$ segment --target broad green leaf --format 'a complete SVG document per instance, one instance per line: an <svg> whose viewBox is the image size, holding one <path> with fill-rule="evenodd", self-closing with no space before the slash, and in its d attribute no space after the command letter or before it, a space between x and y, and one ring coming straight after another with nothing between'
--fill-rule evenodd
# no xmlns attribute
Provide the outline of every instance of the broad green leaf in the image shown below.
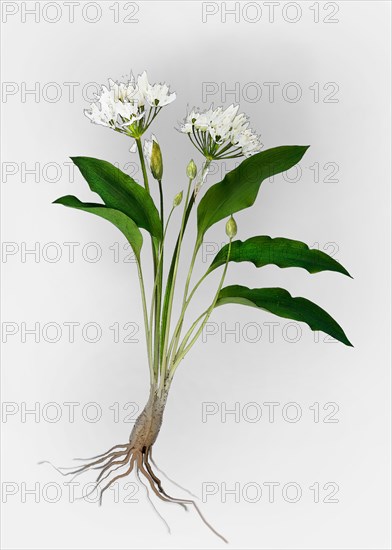
<svg viewBox="0 0 392 550"><path fill-rule="evenodd" d="M324 310L314 303L302 297L292 297L288 291L280 288L264 288L250 289L244 286L232 285L223 288L220 292L215 307L231 303L245 305L262 309L270 312L278 316L306 323L314 331L322 331L348 346L352 346L339 324Z"/></svg>
<svg viewBox="0 0 392 550"><path fill-rule="evenodd" d="M304 243L299 241L283 238L272 238L268 236L256 236L244 241L232 241L229 261L240 262L250 261L257 267L262 267L266 265L273 264L281 268L294 267L298 267L306 269L310 273L315 273L323 271L335 271L350 276L346 269L338 262L327 254L316 249L311 249ZM208 271L210 272L222 265L226 263L227 254L229 245L225 245L216 255Z"/></svg>
<svg viewBox="0 0 392 550"><path fill-rule="evenodd" d="M73 196L68 195L60 198L53 202L56 204L61 204L65 206L89 212L109 221L114 225L125 235L133 250L138 261L140 261L140 253L143 242L143 238L141 232L132 219L122 212L108 207L104 205L92 203L82 203L80 200Z"/></svg>
<svg viewBox="0 0 392 550"><path fill-rule="evenodd" d="M159 240L162 238L162 227L158 211L150 195L142 186L138 184L129 176L108 162L103 160L87 157L71 157L71 159L79 169L86 180L91 190L97 193L101 198L107 207L121 211L134 221L137 226L146 229L151 235Z"/></svg>
<svg viewBox="0 0 392 550"><path fill-rule="evenodd" d="M236 168L227 174L222 181L212 186L201 199L197 212L198 224L198 241L200 245L205 232L215 223L235 213L253 205L256 199L262 181L274 175L288 170L301 160L308 146L281 146L258 153L246 159Z"/></svg>

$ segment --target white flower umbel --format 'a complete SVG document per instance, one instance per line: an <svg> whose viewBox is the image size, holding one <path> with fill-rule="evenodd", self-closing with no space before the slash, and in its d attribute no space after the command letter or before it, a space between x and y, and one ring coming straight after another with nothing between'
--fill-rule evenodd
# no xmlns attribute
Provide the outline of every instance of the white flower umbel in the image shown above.
<svg viewBox="0 0 392 550"><path fill-rule="evenodd" d="M203 111L193 110L188 114L180 128L182 132L187 134L197 149L209 160L218 160L252 155L260 151L262 146L259 136L250 129L247 117L243 114L237 114L240 106L230 105L226 110L220 107Z"/></svg>
<svg viewBox="0 0 392 550"><path fill-rule="evenodd" d="M91 105L89 109L85 110L85 114L93 123L103 125L135 138L139 138L148 128L163 107L175 100L177 94L169 92L167 84L157 84L151 85L148 81L147 73L145 71L135 79L132 75L128 82L115 82L109 79L109 88L102 86L101 94L97 94L97 101Z"/></svg>

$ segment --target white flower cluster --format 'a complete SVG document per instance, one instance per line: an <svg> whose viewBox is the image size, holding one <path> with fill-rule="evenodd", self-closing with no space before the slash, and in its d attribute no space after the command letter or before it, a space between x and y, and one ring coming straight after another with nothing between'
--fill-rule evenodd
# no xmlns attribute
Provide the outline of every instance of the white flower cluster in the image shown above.
<svg viewBox="0 0 392 550"><path fill-rule="evenodd" d="M225 111L221 106L215 109L211 108L205 111L197 111L193 110L188 114L180 128L181 131L189 135L190 139L196 147L206 158L213 159L217 159L236 158L244 155L249 156L260 151L262 146L259 136L250 129L248 119L243 113L237 114L239 106L230 105Z"/></svg>
<svg viewBox="0 0 392 550"><path fill-rule="evenodd" d="M134 137L140 137L147 129L162 107L171 103L176 97L176 93L170 93L167 84L156 84L152 85L148 82L147 73L143 72L135 81L133 75L127 83L109 81L109 88L102 86L102 91L97 96L97 102L91 104L90 109L85 110L85 114L93 123L103 125Z"/></svg>

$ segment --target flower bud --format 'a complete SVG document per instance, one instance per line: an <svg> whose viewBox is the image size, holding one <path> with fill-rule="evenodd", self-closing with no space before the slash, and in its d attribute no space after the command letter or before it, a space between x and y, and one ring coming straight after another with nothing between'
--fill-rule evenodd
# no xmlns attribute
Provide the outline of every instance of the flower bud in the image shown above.
<svg viewBox="0 0 392 550"><path fill-rule="evenodd" d="M196 177L197 173L197 167L192 158L191 160L187 166L186 171L187 177L192 180Z"/></svg>
<svg viewBox="0 0 392 550"><path fill-rule="evenodd" d="M226 225L226 232L227 236L231 239L236 236L237 232L237 225L232 215L227 222Z"/></svg>
<svg viewBox="0 0 392 550"><path fill-rule="evenodd" d="M163 173L163 165L162 156L161 152L160 147L154 135L152 135L152 141L145 140L144 147L144 154L148 164L151 172L153 176L156 180L161 180Z"/></svg>
<svg viewBox="0 0 392 550"><path fill-rule="evenodd" d="M173 203L173 207L176 207L180 205L182 201L183 197L183 191L180 191L174 198Z"/></svg>

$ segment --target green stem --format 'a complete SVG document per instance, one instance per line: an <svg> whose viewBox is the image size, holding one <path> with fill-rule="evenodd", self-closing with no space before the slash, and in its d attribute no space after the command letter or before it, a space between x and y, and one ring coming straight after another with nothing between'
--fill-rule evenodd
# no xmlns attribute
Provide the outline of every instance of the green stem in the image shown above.
<svg viewBox="0 0 392 550"><path fill-rule="evenodd" d="M160 201L160 212L162 227L162 233L164 229L164 213L163 198L162 181L160 180L158 180L159 187Z"/></svg>
<svg viewBox="0 0 392 550"><path fill-rule="evenodd" d="M167 314L165 319L163 347L162 351L161 368L161 384L164 384L165 380L166 368L167 361L166 352L169 338L171 317L173 302L174 291L178 268L181 246L187 218L188 206L192 179L189 179L189 185L188 183L187 193L184 205L183 213L178 242L176 247L174 265L173 274L168 299Z"/></svg>
<svg viewBox="0 0 392 550"><path fill-rule="evenodd" d="M150 193L149 183L148 182L148 178L145 161L143 153L141 141L140 137L135 139L136 141L139 156L143 177L144 185L147 192Z"/></svg>
<svg viewBox="0 0 392 550"><path fill-rule="evenodd" d="M164 260L163 249L163 239L162 241L159 253L159 259L157 263L157 269L156 278L158 278L158 283L155 287L156 299L155 324L154 329L154 349L155 363L154 368L157 373L159 369L160 345L160 332L161 312L162 296L163 274L163 264ZM160 213L162 229L162 235L164 232L164 209L163 198L162 181L158 179L160 200Z"/></svg>
<svg viewBox="0 0 392 550"><path fill-rule="evenodd" d="M169 355L173 350L173 356L176 351L181 334L181 330L184 318L185 313L194 295L199 287L209 274L210 272L208 269L203 276L199 280L195 285L186 301L184 305L183 311L183 315L179 320L176 327L174 332L172 341L169 348ZM203 315L203 313L195 322L192 326L193 328ZM187 337L188 333L187 333L183 340ZM179 352L182 350L180 349L177 351Z"/></svg>
<svg viewBox="0 0 392 550"><path fill-rule="evenodd" d="M198 243L196 243L194 249L190 265L188 272L185 286L184 290L183 301L181 312L176 326L173 335L169 348L168 353L169 358L174 349L175 350L179 340L184 319L185 312L187 307L187 299L191 278L193 271L194 266L199 248Z"/></svg>
<svg viewBox="0 0 392 550"><path fill-rule="evenodd" d="M170 296L172 287L175 262L179 246L180 235L178 235L176 244L174 248L167 280L163 302L162 315L161 332L160 359L162 362L162 353L163 347L164 337L166 330L167 315L168 311L169 301ZM192 195L186 208L186 200L185 203L186 211L184 225L184 232L187 225L189 218L195 199L194 193Z"/></svg>
<svg viewBox="0 0 392 550"><path fill-rule="evenodd" d="M168 359L170 359L170 355L175 351L179 341L183 324L185 312L189 303L188 296L189 287L197 254L201 244L198 239L196 241L190 266L187 277L186 285L185 285L181 312L176 326L173 335L169 348L168 355ZM210 164L211 164L211 160L207 159L204 164L201 170L200 177L195 187L195 192L199 191ZM193 296L193 294L196 289L191 292ZM203 281L199 281L198 285L199 284Z"/></svg>
<svg viewBox="0 0 392 550"><path fill-rule="evenodd" d="M181 344L176 353L176 355L180 355L183 350L185 347L193 331L196 327L201 319L208 313L208 309L202 313L194 322L191 326L190 328L185 335Z"/></svg>
<svg viewBox="0 0 392 550"><path fill-rule="evenodd" d="M192 331L195 326L202 316L205 315L205 317L203 321L189 345L185 347L182 342L180 348L183 350L175 356L172 368L171 368L169 376L170 381L173 377L176 369L181 361L188 352L192 347L199 337L211 314L215 306L219 296L219 294L223 285L227 270L230 256L232 239L230 239L229 243L227 256L225 265L223 273L216 293L212 303L206 312L199 317L195 323L191 327ZM188 340L190 335L189 330L186 337Z"/></svg>
<svg viewBox="0 0 392 550"><path fill-rule="evenodd" d="M142 270L139 260L137 260L137 265L140 287L141 292L143 313L144 319L145 331L147 347L148 360L150 373L150 381L153 386L154 383L154 372L153 368L152 359L150 340L150 334L148 317L147 310L147 306L145 288Z"/></svg>
<svg viewBox="0 0 392 550"><path fill-rule="evenodd" d="M175 207L173 206L169 214L163 234L162 244L160 249L158 261L158 269L155 278L152 293L154 296L158 283L159 279L161 287L162 289L162 276L163 272L162 268L162 264L164 248L164 244L169 223ZM153 318L153 311L154 301L152 301L150 311L150 326L152 326ZM156 373L157 375L157 368Z"/></svg>
<svg viewBox="0 0 392 550"><path fill-rule="evenodd" d="M181 329L183 322L183 318L188 307L194 295L199 287L209 274L210 272L208 269L203 276L199 280L195 285L185 302L183 309L183 314L179 319L174 332L173 337L169 350L169 355L173 348L175 350L177 347L180 336Z"/></svg>
<svg viewBox="0 0 392 550"><path fill-rule="evenodd" d="M162 259L164 246L165 239L168 226L173 212L175 207L173 206L169 214L163 234L163 237L162 244L158 260L158 268L160 267L160 263ZM158 283L158 272L155 278L152 293L154 294L155 291ZM152 309L153 304L151 304L150 315L150 323L152 323L153 315L153 307Z"/></svg>
<svg viewBox="0 0 392 550"><path fill-rule="evenodd" d="M185 305L186 307L187 308L195 293L199 287L206 278L210 273L210 270L207 270L206 272L199 280L195 285L191 292L192 293L190 293Z"/></svg>
<svg viewBox="0 0 392 550"><path fill-rule="evenodd" d="M153 361L154 365L153 368L155 375L158 371L159 351L159 334L160 312L160 308L158 296L159 296L159 288L156 287L151 299L153 304L155 305L154 328L154 356ZM142 170L144 185L146 190L150 195L150 190L148 180L148 176L140 137L136 138L135 139L137 146L141 168ZM151 237L152 251L154 271L154 280L157 276L158 270L158 260L157 262L158 250L153 237ZM149 346L152 351L152 336L151 332L152 328L152 322L149 331Z"/></svg>

